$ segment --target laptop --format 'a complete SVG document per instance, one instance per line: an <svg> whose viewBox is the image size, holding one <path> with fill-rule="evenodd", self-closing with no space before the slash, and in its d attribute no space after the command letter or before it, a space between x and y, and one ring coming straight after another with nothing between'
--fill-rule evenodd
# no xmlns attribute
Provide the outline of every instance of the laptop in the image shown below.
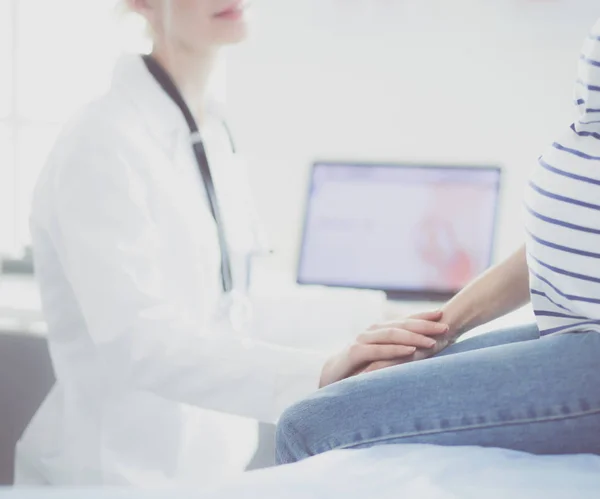
<svg viewBox="0 0 600 499"><path fill-rule="evenodd" d="M381 290L392 300L439 302L449 299L492 264L498 217L502 170L496 166L471 166L359 163L321 161L312 167L297 274L298 284Z"/></svg>

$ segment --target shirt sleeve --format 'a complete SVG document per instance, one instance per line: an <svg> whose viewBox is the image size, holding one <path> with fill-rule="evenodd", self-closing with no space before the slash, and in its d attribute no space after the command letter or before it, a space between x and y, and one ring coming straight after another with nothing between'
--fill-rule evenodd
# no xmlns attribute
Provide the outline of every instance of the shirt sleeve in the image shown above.
<svg viewBox="0 0 600 499"><path fill-rule="evenodd" d="M258 341L244 341L232 335L215 333L204 325L193 321L167 291L165 269L161 268L160 247L163 236L153 219L144 171L137 167L135 154L120 153L112 148L87 145L66 159L55 181L54 202L58 221L57 252L89 330L105 383L147 391L169 400L267 421L274 421L286 406L317 389L324 356L320 354L281 347Z"/></svg>

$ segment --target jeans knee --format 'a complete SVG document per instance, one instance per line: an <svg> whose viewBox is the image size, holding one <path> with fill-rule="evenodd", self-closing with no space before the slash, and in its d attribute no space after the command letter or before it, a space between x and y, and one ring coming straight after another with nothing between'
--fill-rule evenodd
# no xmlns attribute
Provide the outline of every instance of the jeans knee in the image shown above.
<svg viewBox="0 0 600 499"><path fill-rule="evenodd" d="M286 464L298 461L327 450L322 448L323 437L330 431L328 423L331 419L331 413L335 403L329 399L325 399L315 396L296 403L285 411L278 422L276 434L276 458L277 464Z"/></svg>
<svg viewBox="0 0 600 499"><path fill-rule="evenodd" d="M295 451L298 446L297 442L298 436L296 429L297 413L296 406L292 406L284 412L278 422L276 430L276 439L275 443L276 453L276 465L288 464L297 460L295 455Z"/></svg>
<svg viewBox="0 0 600 499"><path fill-rule="evenodd" d="M309 407L309 401L301 401L288 408L282 415L277 425L276 436L276 462L278 465L287 464L301 460L310 455L306 447L305 436L303 433L304 426L303 419L307 414Z"/></svg>

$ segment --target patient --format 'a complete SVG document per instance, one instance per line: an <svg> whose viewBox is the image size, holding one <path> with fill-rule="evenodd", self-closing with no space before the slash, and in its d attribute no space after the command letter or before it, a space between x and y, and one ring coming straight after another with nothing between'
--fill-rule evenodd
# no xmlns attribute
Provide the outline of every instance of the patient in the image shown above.
<svg viewBox="0 0 600 499"><path fill-rule="evenodd" d="M530 181L526 202L526 245L505 261L478 278L445 306L440 321L449 326L449 331L432 351L419 351L408 361L365 366L360 375L323 389L287 410L280 421L277 438L277 462L286 464L334 449L355 449L386 444L472 445L507 448L538 454L600 453L600 21L586 42L580 62L576 100L578 119L541 157ZM455 343L461 335L532 301L537 324L496 332Z"/></svg>

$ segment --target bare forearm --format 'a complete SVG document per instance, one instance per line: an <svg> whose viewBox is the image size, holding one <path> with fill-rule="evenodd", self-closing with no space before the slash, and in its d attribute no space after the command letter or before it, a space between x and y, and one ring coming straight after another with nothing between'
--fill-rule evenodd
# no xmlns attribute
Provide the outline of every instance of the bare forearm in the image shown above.
<svg viewBox="0 0 600 499"><path fill-rule="evenodd" d="M529 279L524 245L508 259L490 269L470 284L455 297L447 303L443 309L444 315L442 321L450 325L452 335L456 337L472 329L509 313L525 305L530 300L529 289Z"/></svg>

